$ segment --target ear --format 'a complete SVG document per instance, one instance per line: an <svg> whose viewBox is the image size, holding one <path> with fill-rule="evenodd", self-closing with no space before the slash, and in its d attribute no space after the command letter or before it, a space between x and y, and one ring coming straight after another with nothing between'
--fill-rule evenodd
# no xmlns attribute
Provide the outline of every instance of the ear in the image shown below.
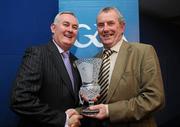
<svg viewBox="0 0 180 127"><path fill-rule="evenodd" d="M123 22L121 22L120 25L123 32L125 31L125 23Z"/></svg>
<svg viewBox="0 0 180 127"><path fill-rule="evenodd" d="M55 33L56 26L53 22L53 24L51 24L50 29L51 27L51 32L54 33Z"/></svg>

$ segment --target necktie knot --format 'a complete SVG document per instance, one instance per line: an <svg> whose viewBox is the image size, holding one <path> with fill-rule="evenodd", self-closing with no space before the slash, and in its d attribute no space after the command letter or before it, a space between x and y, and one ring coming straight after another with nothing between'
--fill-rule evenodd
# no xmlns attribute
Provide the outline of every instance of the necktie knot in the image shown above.
<svg viewBox="0 0 180 127"><path fill-rule="evenodd" d="M64 58L69 58L69 52L65 51L67 52L63 52L62 54Z"/></svg>
<svg viewBox="0 0 180 127"><path fill-rule="evenodd" d="M110 49L105 49L103 53L103 57L108 57L113 54L113 51Z"/></svg>

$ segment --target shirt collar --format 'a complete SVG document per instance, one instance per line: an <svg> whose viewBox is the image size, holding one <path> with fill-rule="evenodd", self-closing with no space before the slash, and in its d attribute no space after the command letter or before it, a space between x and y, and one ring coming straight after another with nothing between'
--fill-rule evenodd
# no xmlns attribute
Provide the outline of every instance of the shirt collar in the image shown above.
<svg viewBox="0 0 180 127"><path fill-rule="evenodd" d="M122 44L123 40L123 37L117 44L110 48L111 50L117 53L118 53ZM103 48L103 52L105 49L106 48Z"/></svg>
<svg viewBox="0 0 180 127"><path fill-rule="evenodd" d="M64 51L65 52L55 41L54 39L52 40L54 44L55 44L58 49L58 50L61 55ZM65 51L68 52L69 54L69 51Z"/></svg>

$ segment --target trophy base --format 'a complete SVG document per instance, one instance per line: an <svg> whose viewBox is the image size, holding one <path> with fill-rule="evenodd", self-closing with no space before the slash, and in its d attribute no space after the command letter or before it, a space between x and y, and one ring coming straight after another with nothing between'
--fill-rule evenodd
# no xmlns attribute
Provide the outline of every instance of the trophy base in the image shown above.
<svg viewBox="0 0 180 127"><path fill-rule="evenodd" d="M99 110L98 109L96 110L83 109L81 113L83 115L95 115L99 113Z"/></svg>

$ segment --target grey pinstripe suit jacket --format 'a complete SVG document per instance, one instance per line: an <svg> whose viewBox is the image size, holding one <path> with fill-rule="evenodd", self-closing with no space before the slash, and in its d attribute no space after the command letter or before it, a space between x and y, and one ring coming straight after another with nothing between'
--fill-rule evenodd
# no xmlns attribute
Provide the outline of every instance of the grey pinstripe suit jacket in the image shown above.
<svg viewBox="0 0 180 127"><path fill-rule="evenodd" d="M19 126L28 127L63 127L66 119L65 111L69 108L73 108L77 107L79 103L78 94L79 88L81 83L80 76L76 67L72 66L73 68L74 81L75 87L73 91L71 82L60 54L59 53L57 48L52 41L46 45L36 47L28 48L25 53L24 57L15 81L13 90L12 95L11 103L11 107L15 112L21 116L21 118ZM73 61L77 58L70 53L70 58L73 66Z"/></svg>

